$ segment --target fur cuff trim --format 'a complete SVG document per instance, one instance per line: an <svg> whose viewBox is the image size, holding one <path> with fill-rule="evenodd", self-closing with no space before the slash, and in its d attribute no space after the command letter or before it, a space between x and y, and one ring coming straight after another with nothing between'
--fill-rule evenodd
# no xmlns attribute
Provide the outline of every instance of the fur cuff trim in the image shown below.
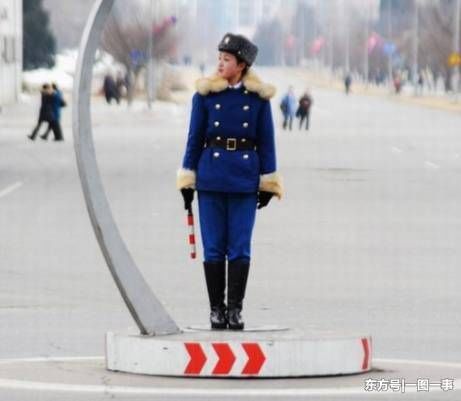
<svg viewBox="0 0 461 401"><path fill-rule="evenodd" d="M243 85L248 91L257 93L262 98L267 100L271 98L275 95L276 90L273 85L262 82L258 76L250 69L242 80ZM209 77L201 78L196 81L196 89L198 93L205 96L212 92L220 92L228 88L229 84L227 80L217 75L214 75Z"/></svg>
<svg viewBox="0 0 461 401"><path fill-rule="evenodd" d="M266 174L260 176L259 190L262 191L270 192L276 195L280 200L283 195L283 184L282 179L279 173L275 172L274 173Z"/></svg>
<svg viewBox="0 0 461 401"><path fill-rule="evenodd" d="M196 178L196 174L195 171L187 169L181 168L177 171L177 174L176 183L177 189L190 188L195 189Z"/></svg>

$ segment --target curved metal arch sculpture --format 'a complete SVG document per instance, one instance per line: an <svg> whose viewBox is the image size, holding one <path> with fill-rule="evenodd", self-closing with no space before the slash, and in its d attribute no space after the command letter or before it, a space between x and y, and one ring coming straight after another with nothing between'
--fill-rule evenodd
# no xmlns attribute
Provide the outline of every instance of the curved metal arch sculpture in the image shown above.
<svg viewBox="0 0 461 401"><path fill-rule="evenodd" d="M95 55L105 23L110 14L115 0L98 0L94 5L85 28L81 42L73 96L73 124L74 144L81 183L90 219L100 247L110 271L123 298L130 312L142 334L151 335L162 335L180 333L179 328L152 291L137 267L128 250L120 234L112 215L109 203L106 196L98 168L94 146L91 120L90 103L92 73Z"/></svg>

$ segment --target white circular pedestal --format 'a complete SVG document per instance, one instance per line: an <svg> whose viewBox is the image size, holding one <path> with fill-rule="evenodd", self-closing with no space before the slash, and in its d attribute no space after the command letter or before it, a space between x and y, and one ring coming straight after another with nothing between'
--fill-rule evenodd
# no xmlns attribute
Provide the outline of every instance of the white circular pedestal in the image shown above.
<svg viewBox="0 0 461 401"><path fill-rule="evenodd" d="M231 378L248 377L285 377L326 376L362 373L370 370L372 357L371 337L367 335L360 335L337 333L329 331L305 331L295 330L251 331L235 332L227 330L219 331L189 330L179 334L164 336L149 336L107 333L106 340L106 361L108 370L131 373L164 376L227 377Z"/></svg>

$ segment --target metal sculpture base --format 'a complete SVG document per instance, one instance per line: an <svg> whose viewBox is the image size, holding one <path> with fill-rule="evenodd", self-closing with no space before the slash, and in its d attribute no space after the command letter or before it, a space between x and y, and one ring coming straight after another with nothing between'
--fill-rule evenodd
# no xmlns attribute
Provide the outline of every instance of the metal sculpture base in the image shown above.
<svg viewBox="0 0 461 401"><path fill-rule="evenodd" d="M106 361L108 370L131 373L164 376L178 376L238 378L247 377L288 377L327 376L362 373L371 370L372 351L371 336L320 331L283 330L234 332L229 330L215 330L211 331L203 330L188 330L179 334L164 336L149 336L108 333L106 339Z"/></svg>

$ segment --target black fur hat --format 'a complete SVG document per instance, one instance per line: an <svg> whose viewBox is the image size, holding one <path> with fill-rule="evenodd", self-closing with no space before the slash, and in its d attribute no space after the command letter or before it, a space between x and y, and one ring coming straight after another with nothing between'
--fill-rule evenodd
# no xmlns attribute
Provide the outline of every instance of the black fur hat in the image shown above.
<svg viewBox="0 0 461 401"><path fill-rule="evenodd" d="M255 60L258 52L258 48L252 42L242 35L238 35L227 33L223 38L219 44L218 50L230 53L241 59L249 66L251 66Z"/></svg>

